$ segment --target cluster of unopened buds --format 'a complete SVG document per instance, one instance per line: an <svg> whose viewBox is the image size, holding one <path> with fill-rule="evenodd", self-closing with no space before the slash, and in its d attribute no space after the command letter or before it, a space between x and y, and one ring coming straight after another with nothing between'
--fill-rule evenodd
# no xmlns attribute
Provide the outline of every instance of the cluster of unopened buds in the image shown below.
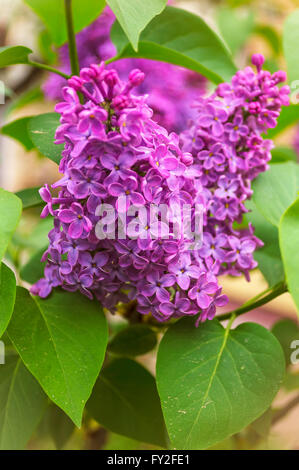
<svg viewBox="0 0 299 470"><path fill-rule="evenodd" d="M56 142L65 144L60 165L63 178L52 186L60 189L57 197L53 197L47 185L40 192L46 203L42 216L50 214L54 217L54 227L49 234L49 247L42 259L47 261L44 278L32 287L32 293L45 297L57 286L70 291L79 290L90 298L96 297L104 307L113 312L119 304L135 300L138 313L151 315L160 321L187 315L198 315L198 322L213 318L217 307L226 305L228 299L221 292L217 276L227 273L234 275L247 274L256 264L253 258L253 251L262 244L254 235L250 226L245 230L237 230L234 225L241 222L246 209L244 204L251 194L250 181L267 168L272 142L262 139L261 134L275 125L282 104L288 104L288 88L276 86L286 77L280 72L273 75L260 69L264 60L257 54L252 61L257 67L257 74L249 67L233 76L231 84L221 84L212 96L200 99L198 103L198 117L181 136L168 132L154 121L145 96L134 96L132 89L140 84L145 76L139 69L132 70L126 83L122 82L115 70L95 65L82 69L79 77L72 77L63 91L64 101L56 105L56 111L61 114L61 124L56 133Z"/></svg>

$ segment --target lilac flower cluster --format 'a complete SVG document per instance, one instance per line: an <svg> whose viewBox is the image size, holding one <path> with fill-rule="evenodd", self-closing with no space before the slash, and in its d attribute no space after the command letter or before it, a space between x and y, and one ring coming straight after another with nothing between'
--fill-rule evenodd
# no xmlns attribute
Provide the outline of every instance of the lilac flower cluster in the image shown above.
<svg viewBox="0 0 299 470"><path fill-rule="evenodd" d="M43 297L48 296L53 288L59 286L68 291L79 291L90 298L96 297L104 306L113 312L119 302L137 301L137 311L143 314L151 314L160 321L179 316L200 314L200 320L214 317L217 307L225 304L227 300L217 282L219 263L213 261L212 256L199 257L198 250L190 250L190 240L185 234L180 209L187 204L191 207L191 222L195 220L198 205L205 212L205 196L198 178L202 171L193 164L192 154L181 150L178 136L174 133L170 134L152 119L153 112L146 103L146 97L132 95L132 89L139 86L145 76L138 68L131 71L127 82L122 82L115 70L107 68L102 64L82 69L79 77L72 77L63 91L64 100L56 105L56 111L61 114L61 123L56 134L56 143L65 145L59 169L64 176L52 186L60 189L58 196L53 198L47 185L39 192L46 203L42 216L50 214L54 217L54 227L49 234L49 246L43 257L47 262L43 278L32 287L32 292ZM98 211L100 203L113 208L112 214L107 208L105 215L107 223L100 237L97 229L101 216ZM166 223L158 217L151 220L151 205L167 207ZM138 231L132 223L137 209L140 208ZM120 225L115 229L115 221L125 220L126 236L121 235L124 227ZM83 99L79 100L78 91Z"/></svg>
<svg viewBox="0 0 299 470"><path fill-rule="evenodd" d="M289 87L277 85L286 79L285 73L280 71L272 74L261 69L265 59L259 54L252 56L252 63L257 67L257 74L250 66L236 73L231 82L220 84L214 93L209 97L200 99L197 106L198 117L188 130L181 133L181 141L183 150L191 153L194 158L194 166L200 173L200 180L204 189L208 211L205 219L203 245L199 253L202 258L210 257L215 263L219 263L218 275L227 274L236 276L244 273L249 280L249 271L257 265L253 258L253 251L263 243L255 237L251 225L245 230L238 230L235 224L240 224L246 210L244 203L252 195L251 182L261 172L267 170L267 163L271 158L272 141L263 138L262 134L275 127L282 105L289 105Z"/></svg>
<svg viewBox="0 0 299 470"><path fill-rule="evenodd" d="M194 100L206 90L206 79L199 74L170 64L144 59L123 59L110 66L117 70L121 79L125 80L131 70L135 68L141 69L147 77L136 89L137 94L149 94L148 103L154 112L154 120L170 131L179 132L184 129L189 118L195 118L196 112L191 106ZM100 62L115 56L116 50L110 38L111 27L115 20L115 16L110 8L106 7L98 19L89 26L77 34L77 44L80 67L87 67L91 64ZM44 85L45 95L50 99L58 100L62 99L61 90L67 84L66 80L57 75L52 74ZM62 71L69 74L70 68L68 46L65 45L59 49L59 58Z"/></svg>

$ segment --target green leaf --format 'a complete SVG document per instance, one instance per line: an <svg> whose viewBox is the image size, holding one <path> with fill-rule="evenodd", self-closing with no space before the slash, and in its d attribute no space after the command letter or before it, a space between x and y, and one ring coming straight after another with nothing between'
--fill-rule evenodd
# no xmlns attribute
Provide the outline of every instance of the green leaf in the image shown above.
<svg viewBox="0 0 299 470"><path fill-rule="evenodd" d="M218 23L220 31L223 37L230 49L233 55L237 53L244 44L249 36L252 32L254 27L254 16L253 11L247 10L248 11L241 10L237 10L226 6L219 8L218 17Z"/></svg>
<svg viewBox="0 0 299 470"><path fill-rule="evenodd" d="M105 354L107 339L107 326L106 319L97 301L91 301L78 293L72 293L56 290L48 299L32 298L26 290L18 287L15 309L7 331L10 338L25 364L38 381L51 400L64 410L77 426L80 426L84 406L91 393L94 384L101 368Z"/></svg>
<svg viewBox="0 0 299 470"><path fill-rule="evenodd" d="M138 57L167 62L187 68L202 74L215 83L219 83L223 81L230 80L236 69L230 54L222 41L210 27L205 23L203 19L189 12L172 7L167 7L158 17L154 18L142 33L141 33L138 52L135 52L129 43L119 24L115 22L112 28L111 36L112 40L116 46L118 53L117 59L128 57Z"/></svg>
<svg viewBox="0 0 299 470"><path fill-rule="evenodd" d="M61 153L64 147L64 144L57 145L54 143L56 130L60 123L59 118L60 120L59 114L55 113L47 113L40 115L36 116L31 119L28 124L28 128L30 137L37 148L43 155L52 160L56 163L59 164L61 157Z"/></svg>
<svg viewBox="0 0 299 470"><path fill-rule="evenodd" d="M298 156L295 151L291 148L287 147L276 147L271 151L272 157L270 164L271 163L282 163L288 161L290 161L297 162L298 158Z"/></svg>
<svg viewBox="0 0 299 470"><path fill-rule="evenodd" d="M16 140L22 144L27 151L33 150L34 145L29 135L27 126L32 117L25 117L16 120L7 124L1 128L1 133L10 137Z"/></svg>
<svg viewBox="0 0 299 470"><path fill-rule="evenodd" d="M39 206L45 203L44 202L41 198L39 194L39 187L34 187L36 188L27 188L16 193L14 194L21 199L23 205L23 209L27 209L38 206Z"/></svg>
<svg viewBox="0 0 299 470"><path fill-rule="evenodd" d="M44 98L44 96L40 87L41 86L36 86L32 88L31 88L13 99L11 103L9 103L7 110L8 114L18 109L22 108L28 104L38 100L40 100Z"/></svg>
<svg viewBox="0 0 299 470"><path fill-rule="evenodd" d="M87 409L91 416L102 425L111 431L137 440L142 442L146 442L161 446L166 448L166 433L159 399L154 378L144 367L130 359L125 358L121 358L113 361L103 369L95 386L91 397L87 404Z"/></svg>
<svg viewBox="0 0 299 470"><path fill-rule="evenodd" d="M62 410L52 403L48 407L42 421L39 426L37 433L38 436L50 436L58 450L62 449L68 441L73 433L75 428L74 424L66 414Z"/></svg>
<svg viewBox="0 0 299 470"><path fill-rule="evenodd" d="M111 341L107 349L114 354L118 355L131 356L136 356L144 354L150 351L155 347L157 343L157 339L156 335L152 329L145 325L139 324L141 325L133 325L126 328L117 333Z"/></svg>
<svg viewBox="0 0 299 470"><path fill-rule="evenodd" d="M1 261L6 251L8 245L15 230L17 226L21 215L22 209L22 203L20 199L15 195L0 188L0 261Z"/></svg>
<svg viewBox="0 0 299 470"><path fill-rule="evenodd" d="M1 404L0 415L0 450L20 450L24 448L32 435L41 418L46 406L46 397L41 388L34 378L27 370L17 355L7 355L5 365L0 365L0 400Z"/></svg>
<svg viewBox="0 0 299 470"><path fill-rule="evenodd" d="M298 44L299 38L299 8L290 14L287 18L284 24L283 33L283 45L284 55L286 60L288 73L288 80L290 84L291 82L299 79L299 71L298 56L295 45Z"/></svg>
<svg viewBox="0 0 299 470"><path fill-rule="evenodd" d="M1 338L7 327L13 312L16 294L16 281L14 273L3 263L1 263L1 267L0 286L0 338Z"/></svg>
<svg viewBox="0 0 299 470"><path fill-rule="evenodd" d="M278 228L267 221L259 211L253 201L250 200L246 202L246 208L250 210L245 216L246 222L251 222L255 229L254 233L264 244L264 246L256 250L254 254L254 258L258 263L258 267L262 273L269 285L269 286L273 286L284 280L284 270L279 247Z"/></svg>
<svg viewBox="0 0 299 470"><path fill-rule="evenodd" d="M268 139L272 139L281 133L289 127L299 121L299 105L297 104L292 104L288 106L283 106L279 117L278 118L277 125L274 129L269 129L267 135L266 135ZM296 95L298 92L298 86L295 91Z"/></svg>
<svg viewBox="0 0 299 470"><path fill-rule="evenodd" d="M286 163L273 164L267 172L260 174L258 178L253 182L253 200L261 214L272 224L278 227L282 215L289 205L296 199L299 188L299 166L292 162L284 162Z"/></svg>
<svg viewBox="0 0 299 470"><path fill-rule="evenodd" d="M46 265L46 262L41 262L42 255L43 255L47 248L47 245L41 249L37 251L21 269L20 272L20 276L23 280L32 284L36 283L40 279L44 276L44 269Z"/></svg>
<svg viewBox="0 0 299 470"><path fill-rule="evenodd" d="M34 12L39 16L46 26L52 37L54 43L58 46L60 46L67 41L67 33L64 8L64 0L24 0L27 5L31 7ZM73 8L74 29L76 33L81 30L92 22L99 16L105 5L105 0L72 0Z"/></svg>
<svg viewBox="0 0 299 470"><path fill-rule="evenodd" d="M28 63L28 55L32 53L32 50L26 47L22 46L8 46L6 47L0 47L0 68L3 68L11 65L20 64L24 64Z"/></svg>
<svg viewBox="0 0 299 470"><path fill-rule="evenodd" d="M159 348L157 362L157 384L167 428L173 447L181 449L205 449L240 431L256 419L269 407L283 380L285 366L282 350L277 340L268 330L257 324L245 323L232 330L224 329L217 320L209 321L195 328L193 318L185 318L170 327L163 338Z"/></svg>
<svg viewBox="0 0 299 470"><path fill-rule="evenodd" d="M286 211L282 216L279 228L279 240L288 288L296 304L298 313L299 313L299 272L298 268L299 264L299 253L298 249L299 231L299 199L297 199Z"/></svg>
<svg viewBox="0 0 299 470"><path fill-rule="evenodd" d="M110 6L114 13L122 28L133 47L135 51L137 51L140 34L154 17L162 12L166 6L167 0L152 0L149 2L144 2L144 0L107 0L107 4Z"/></svg>
<svg viewBox="0 0 299 470"><path fill-rule="evenodd" d="M289 365L291 362L290 358L293 351L291 347L291 343L295 340L299 340L299 329L298 325L294 321L287 319L279 321L272 327L272 332L276 337L280 343L282 347L285 357L286 364Z"/></svg>

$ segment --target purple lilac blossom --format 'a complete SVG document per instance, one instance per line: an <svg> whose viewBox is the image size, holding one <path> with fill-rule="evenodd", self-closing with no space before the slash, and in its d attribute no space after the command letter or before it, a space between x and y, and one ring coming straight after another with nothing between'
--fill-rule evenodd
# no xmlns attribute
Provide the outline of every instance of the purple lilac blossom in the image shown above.
<svg viewBox="0 0 299 470"><path fill-rule="evenodd" d="M195 99L201 94L205 92L206 86L206 79L198 73L169 64L145 59L121 59L107 68L112 67L117 70L121 79L125 80L130 70L136 68L140 69L146 74L146 78L137 88L137 94L149 94L148 105L154 110L154 119L169 131L179 132L185 128L187 120L195 117L196 113L191 106ZM89 26L77 34L77 44L80 67L87 67L91 64L100 62L115 56L116 50L110 38L110 30L115 18L112 11L107 6L102 14ZM68 82L62 77L52 74L43 87L47 99L62 100L62 89ZM64 45L59 50L59 61L61 65L60 69L65 73L70 74L68 46Z"/></svg>
<svg viewBox="0 0 299 470"><path fill-rule="evenodd" d="M180 137L167 131L152 120L152 110L146 105L146 96L132 96L131 89L142 80L144 74L133 69L126 84L122 82L115 71L96 65L81 70L80 77L72 77L63 91L64 101L55 107L61 114L61 124L56 133L56 143L66 143L59 169L64 177L52 186L62 188L57 198L52 200L48 186L41 190L41 195L47 204L42 216L54 215L54 228L49 235L50 244L42 260L48 260L44 278L31 288L33 293L45 297L57 286L70 291L79 290L90 298L95 297L107 308L113 312L119 302L136 300L139 313L153 315L159 322L185 315L198 315L197 323L215 317L217 307L225 306L228 300L221 292L217 277L224 274L237 276L244 274L249 280L249 271L257 265L252 254L262 243L254 234L253 226L238 231L234 224L241 223L246 210L244 203L251 195L251 181L261 172L267 170L272 142L262 138L262 134L275 125L282 105L288 105L289 88L276 86L286 78L282 72L271 74L262 70L263 58L256 54L251 61L257 68L257 73L250 67L238 72L229 83L221 84L211 96L200 99L197 105L199 116ZM177 222L177 216L173 209L191 202L194 216L196 203L200 202L204 209L204 222L203 244L199 250L191 250L188 241L183 237L177 239L172 235L166 239L154 227L148 227L146 215L137 238L132 240L98 239L95 235L95 226L98 220L95 210L100 201L112 204L118 214L128 211L132 204L145 206L147 215L151 202L167 204L173 228ZM128 196L126 206L118 209L117 197L124 193ZM77 96L77 90L85 96L85 103L81 104ZM85 120L98 120L97 127ZM75 171L79 159L81 163L80 172ZM54 210L52 204L60 204L58 209ZM127 155L127 168L123 164L125 159ZM155 239L149 236L149 232L155 235Z"/></svg>
<svg viewBox="0 0 299 470"><path fill-rule="evenodd" d="M205 192L208 209L204 222L203 245L198 254L203 260L209 257L219 264L218 275L228 274L236 276L244 274L249 281L249 271L257 266L253 256L255 249L262 245L261 241L255 237L251 225L245 230L237 230L235 223L241 223L246 209L243 203L252 196L251 181L268 168L267 164L271 157L272 141L263 138L262 134L275 127L282 105L289 105L289 87L277 85L286 79L285 73L280 71L272 74L261 69L265 59L259 54L252 56L252 63L257 67L257 74L250 66L237 72L230 83L221 83L211 96L199 99L197 106L198 117L180 137L183 150L192 153L194 160L194 166L199 167L201 172L200 180ZM210 311L215 313L215 307L222 302L216 301ZM195 288L191 295L195 297Z"/></svg>
<svg viewBox="0 0 299 470"><path fill-rule="evenodd" d="M193 155L181 150L177 133L170 133L152 119L153 112L146 102L146 97L132 95L132 88L140 84L144 77L143 73L135 69L130 72L128 81L122 82L115 70L106 68L103 63L82 69L79 77L72 77L63 91L64 101L56 104L56 111L61 114L60 125L56 133L56 144L65 144L59 169L64 176L51 187L60 188L59 196L53 199L47 185L39 191L46 203L42 216L53 215L54 226L49 235L49 246L42 259L47 262L43 279L39 280L31 289L32 293L44 297L48 296L53 288L59 286L71 292L78 290L88 297L98 299L104 307L114 312L118 304L135 300L137 304L137 311L142 314L152 314L159 322L185 315L200 315L204 318L212 318L218 305L226 304L228 298L222 294L216 275L218 267L209 256L201 259L197 250L190 250L190 241L183 229L177 232L177 227L183 227L183 208L187 201L191 208L191 222L195 220L198 204L206 211L202 184L196 179L201 173L193 164ZM100 217L96 209L101 204L110 204L114 210L109 212L106 234L110 235L116 230L116 237L98 238L96 230ZM162 220L150 220L152 202L167 208L167 224ZM125 212L127 217L125 237L120 237L119 226L113 228L115 219L122 220ZM131 207L144 209L139 217L137 237L133 223L135 218L129 212ZM242 246L242 260L246 262L248 249ZM120 203L119 196L126 196L125 204ZM84 97L84 103L80 102L77 91Z"/></svg>

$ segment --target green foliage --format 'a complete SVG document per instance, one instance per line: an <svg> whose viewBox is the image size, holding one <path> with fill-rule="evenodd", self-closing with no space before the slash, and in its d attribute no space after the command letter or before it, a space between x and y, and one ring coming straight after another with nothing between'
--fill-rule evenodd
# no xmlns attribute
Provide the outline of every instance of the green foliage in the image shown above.
<svg viewBox="0 0 299 470"><path fill-rule="evenodd" d="M258 263L258 267L262 273L269 285L270 286L274 286L284 279L284 270L279 247L278 228L273 225L265 219L263 215L259 212L256 206L252 200L246 201L246 208L250 210L250 212L246 214L245 218L247 222L251 222L255 229L255 235L264 242L264 246L256 250L254 254L254 258Z"/></svg>
<svg viewBox="0 0 299 470"><path fill-rule="evenodd" d="M134 49L136 52L138 49L138 43L140 34L148 24L154 17L162 12L166 5L167 0L152 0L149 2L144 2L144 0L107 0L107 3L111 8Z"/></svg>
<svg viewBox="0 0 299 470"><path fill-rule="evenodd" d="M54 43L58 46L60 46L67 41L67 33L64 12L64 0L24 0L26 4L32 8L35 13L39 16L46 26L51 36ZM105 0L73 0L73 6L74 28L76 33L80 31L98 17L105 5Z"/></svg>
<svg viewBox="0 0 299 470"><path fill-rule="evenodd" d="M113 337L107 349L112 353L117 355L132 356L136 356L144 354L150 351L155 347L157 343L157 339L156 335L152 329L145 325L137 324L128 327L122 330Z"/></svg>
<svg viewBox="0 0 299 470"><path fill-rule="evenodd" d="M25 364L38 381L51 400L64 410L77 426L80 426L85 403L89 397L103 362L107 343L107 325L105 317L98 303L87 299L79 293L71 293L60 291L54 292L48 299L32 298L26 290L18 287L15 309L7 331L10 338Z"/></svg>
<svg viewBox="0 0 299 470"><path fill-rule="evenodd" d="M0 450L19 450L23 449L32 435L41 418L46 406L46 396L37 382L24 366L18 356L14 355L7 355L5 365L0 365L0 400L1 404L0 415Z"/></svg>
<svg viewBox="0 0 299 470"><path fill-rule="evenodd" d="M157 384L168 432L173 446L180 449L203 449L209 447L239 431L259 417L270 405L282 382L284 374L284 357L279 343L271 333L260 325L249 323L242 324L234 330L224 329L217 320L209 321L195 328L193 319L182 319L168 329L160 345L157 361Z"/></svg>
<svg viewBox="0 0 299 470"><path fill-rule="evenodd" d="M274 128L269 130L266 137L270 139L272 139L297 122L298 122L299 118L299 108L298 104L291 104L288 106L283 107L279 117L278 120L277 126ZM296 93L298 93L298 87L297 85L295 92Z"/></svg>
<svg viewBox="0 0 299 470"><path fill-rule="evenodd" d="M20 275L23 280L33 284L43 277L44 270L46 263L47 262L41 262L42 255L46 251L47 247L48 246L46 246L41 249L37 251L21 269L20 271Z"/></svg>
<svg viewBox="0 0 299 470"><path fill-rule="evenodd" d="M8 46L6 47L0 47L0 68L3 68L11 65L20 64L27 64L28 62L28 57L32 52L32 50L26 47L22 46Z"/></svg>
<svg viewBox="0 0 299 470"><path fill-rule="evenodd" d="M239 51L246 41L252 32L254 28L254 16L253 11L242 11L234 9L224 6L219 9L218 16L218 22L220 31L223 37L230 49L233 55L234 55Z"/></svg>
<svg viewBox="0 0 299 470"><path fill-rule="evenodd" d="M166 433L159 399L154 378L144 367L130 359L122 358L113 361L103 369L95 386L91 397L87 404L87 409L91 416L101 424L113 432L144 442L155 444L163 447L167 447Z"/></svg>
<svg viewBox="0 0 299 470"><path fill-rule="evenodd" d="M12 236L18 224L21 215L22 209L22 203L20 199L15 195L0 188L0 261L1 261L5 253Z"/></svg>
<svg viewBox="0 0 299 470"><path fill-rule="evenodd" d="M271 151L272 157L270 164L271 163L283 163L287 161L297 162L298 157L296 153L292 148L286 147L276 147Z"/></svg>
<svg viewBox="0 0 299 470"><path fill-rule="evenodd" d="M16 120L7 124L1 128L1 133L10 137L16 140L22 144L27 151L31 150L35 147L29 135L27 126L32 117L25 117Z"/></svg>
<svg viewBox="0 0 299 470"><path fill-rule="evenodd" d="M0 281L0 338L1 338L7 327L13 312L16 294L16 280L13 272L2 262L0 268L1 272Z"/></svg>
<svg viewBox="0 0 299 470"><path fill-rule="evenodd" d="M16 196L20 198L22 202L23 208L24 209L28 209L34 207L39 206L44 203L40 196L38 191L40 187L36 187L34 188L27 188L16 193Z"/></svg>
<svg viewBox="0 0 299 470"><path fill-rule="evenodd" d="M167 7L158 17L154 18L141 34L137 53L128 42L127 38L117 21L112 28L111 38L116 46L118 53L117 58L134 57L140 57L167 62L194 70L202 74L215 83L219 83L226 80L230 80L236 69L230 54L222 41L210 27L205 23L203 19L193 14L186 11L171 7Z"/></svg>
<svg viewBox="0 0 299 470"><path fill-rule="evenodd" d="M298 324L291 320L287 319L276 322L272 328L272 332L276 337L280 343L282 347L285 357L286 364L289 365L292 352L291 345L292 342L299 339L299 329Z"/></svg>
<svg viewBox="0 0 299 470"><path fill-rule="evenodd" d="M15 110L20 109L29 104L38 100L42 99L44 96L39 85L31 88L13 99L11 103L8 106L7 110L7 114L8 114Z"/></svg>
<svg viewBox="0 0 299 470"><path fill-rule="evenodd" d="M283 45L284 55L286 60L288 73L288 79L291 84L293 80L294 81L299 79L299 73L298 52L296 46L299 40L299 8L289 15L284 24L283 37Z"/></svg>
<svg viewBox="0 0 299 470"><path fill-rule="evenodd" d="M290 204L296 199L299 188L299 169L298 165L292 162L288 162L273 165L271 167L267 172L260 174L258 178L253 182L253 200L261 213L270 223L278 227L280 222L281 217Z"/></svg>
<svg viewBox="0 0 299 470"><path fill-rule="evenodd" d="M288 288L294 300L297 307L297 311L299 312L299 272L298 268L299 264L299 252L298 248L299 232L299 199L297 199L284 213L280 223L279 232L279 236L280 246L286 277Z"/></svg>
<svg viewBox="0 0 299 470"><path fill-rule="evenodd" d="M68 441L73 433L75 428L74 424L66 414L58 407L52 403L48 407L44 415L42 422L40 423L39 430L42 434L46 436L50 436L53 441L55 445L56 449L61 450L65 445Z"/></svg>
<svg viewBox="0 0 299 470"><path fill-rule="evenodd" d="M31 119L28 124L29 135L37 149L45 156L53 161L58 164L59 164L61 157L61 153L64 147L63 144L57 145L54 143L56 130L59 125L59 115L56 113L48 113L36 116Z"/></svg>

